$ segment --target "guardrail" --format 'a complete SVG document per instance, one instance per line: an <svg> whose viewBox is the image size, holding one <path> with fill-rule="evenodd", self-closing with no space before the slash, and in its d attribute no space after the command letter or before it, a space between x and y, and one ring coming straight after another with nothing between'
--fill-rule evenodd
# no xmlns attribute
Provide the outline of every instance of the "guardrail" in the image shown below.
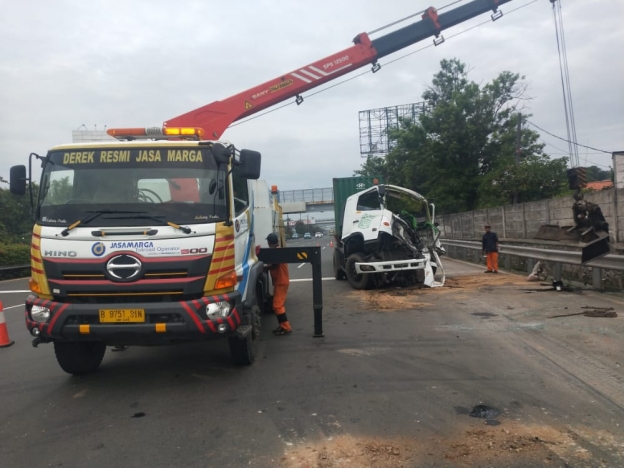
<svg viewBox="0 0 624 468"><path fill-rule="evenodd" d="M19 270L23 269L30 268L30 264L25 264L27 265L6 266L0 266L0 271L4 271Z"/></svg>
<svg viewBox="0 0 624 468"><path fill-rule="evenodd" d="M561 281L562 269L563 264L581 265L581 253L573 251L551 250L536 248L508 245L502 244L499 249L499 253L506 254L505 259L505 269L509 270L511 267L511 260L510 255L527 258L527 269L529 274L532 271L535 260L539 260L550 261L554 263L553 279L556 281ZM602 282L602 274L604 269L624 271L624 256L609 254L609 255L587 263L583 266L592 267L592 284L595 289L603 289ZM447 239L441 239L442 245L463 248L473 251L474 262L478 263L481 255L482 247L481 243L476 241L466 241Z"/></svg>

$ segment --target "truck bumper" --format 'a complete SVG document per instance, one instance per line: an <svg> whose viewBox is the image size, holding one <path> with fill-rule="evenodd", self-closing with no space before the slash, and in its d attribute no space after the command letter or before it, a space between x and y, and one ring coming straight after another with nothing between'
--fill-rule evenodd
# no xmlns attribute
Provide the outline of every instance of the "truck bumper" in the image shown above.
<svg viewBox="0 0 624 468"><path fill-rule="evenodd" d="M26 301L25 319L28 331L42 342L57 341L101 341L109 345L140 345L165 344L174 342L210 339L234 335L239 328L243 331L246 319L241 312L241 298L238 292L199 298L195 300L163 303L132 303L98 304L66 303L40 299L33 295L29 296ZM144 321L139 323L100 323L100 309L144 309ZM227 302L231 305L230 312L224 317L209 318L206 314L206 305L217 302ZM34 321L31 314L33 305L50 309L50 317L45 323Z"/></svg>
<svg viewBox="0 0 624 468"><path fill-rule="evenodd" d="M409 270L424 270L428 261L425 257L420 259L398 260L394 261L374 262L365 262L355 263L355 269L358 274L379 273L388 273Z"/></svg>

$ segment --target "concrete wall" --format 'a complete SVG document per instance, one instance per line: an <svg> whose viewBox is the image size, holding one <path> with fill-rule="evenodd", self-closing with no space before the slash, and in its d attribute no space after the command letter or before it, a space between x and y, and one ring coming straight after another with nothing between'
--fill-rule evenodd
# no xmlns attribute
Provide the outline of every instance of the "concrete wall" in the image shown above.
<svg viewBox="0 0 624 468"><path fill-rule="evenodd" d="M509 205L466 212L439 216L437 220L440 224L443 237L454 239L480 239L485 224L489 223L501 239L532 239L541 225L548 224L563 226L573 226L572 209L574 202L573 196L569 196L513 205ZM610 189L585 194L585 200L599 205L610 227L611 242L624 242L624 189Z"/></svg>

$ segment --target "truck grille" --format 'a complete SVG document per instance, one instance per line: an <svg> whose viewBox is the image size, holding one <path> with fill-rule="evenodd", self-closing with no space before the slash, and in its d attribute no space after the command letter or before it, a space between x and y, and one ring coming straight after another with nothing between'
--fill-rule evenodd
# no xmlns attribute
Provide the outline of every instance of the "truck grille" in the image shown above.
<svg viewBox="0 0 624 468"><path fill-rule="evenodd" d="M44 267L53 296L68 302L160 302L177 301L201 296L210 264L211 256L197 256L146 258L133 254L142 264L140 272L133 280L118 280L106 270L109 258L88 260L64 259L44 259Z"/></svg>

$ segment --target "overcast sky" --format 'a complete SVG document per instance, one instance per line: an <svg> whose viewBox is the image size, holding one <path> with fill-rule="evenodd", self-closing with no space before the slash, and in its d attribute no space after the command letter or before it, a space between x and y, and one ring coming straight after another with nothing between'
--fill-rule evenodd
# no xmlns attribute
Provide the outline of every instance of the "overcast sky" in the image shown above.
<svg viewBox="0 0 624 468"><path fill-rule="evenodd" d="M9 166L26 163L29 152L44 154L50 146L71 141L71 132L84 124L88 128L153 126L205 104L225 98L351 46L353 37L432 6L439 7L451 2L426 0L318 0L311 2L272 0L137 1L0 0L0 175L8 180ZM510 12L531 0L515 0L501 7L506 16L453 38L438 47L430 47L384 67L391 60L430 44L430 38L381 60L382 70L374 75L370 73L305 100L301 106L292 105L225 131L224 137L240 148L258 149L263 155L263 178L283 190L329 187L333 177L351 176L363 161L359 153L358 111L421 101L421 95L439 68L440 59L456 57L471 66L471 79L485 84L506 69L526 76L532 100L528 104L532 122L557 135L566 137L557 51L551 2L540 0L514 12ZM579 143L610 151L624 150L624 27L624 1L564 0L562 5ZM612 156L583 149L580 153L582 164L610 166ZM556 157L563 156L568 144L543 133L546 151ZM445 31L447 37L488 19L488 14Z"/></svg>

